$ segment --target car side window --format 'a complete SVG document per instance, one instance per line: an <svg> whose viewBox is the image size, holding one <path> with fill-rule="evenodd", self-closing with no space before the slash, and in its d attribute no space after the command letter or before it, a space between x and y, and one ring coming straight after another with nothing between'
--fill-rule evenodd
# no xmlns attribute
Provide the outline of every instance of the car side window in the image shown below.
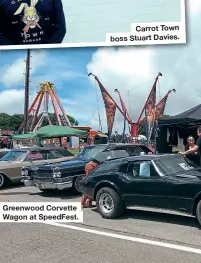
<svg viewBox="0 0 201 263"><path fill-rule="evenodd" d="M143 151L137 146L129 146L128 148L127 146L127 151L129 155L141 155L139 154Z"/></svg>
<svg viewBox="0 0 201 263"><path fill-rule="evenodd" d="M120 166L119 171L119 172L123 173L127 173L128 165L128 163L124 163Z"/></svg>
<svg viewBox="0 0 201 263"><path fill-rule="evenodd" d="M119 147L115 147L114 150L115 151L123 150L127 151L127 147L123 147L117 146Z"/></svg>
<svg viewBox="0 0 201 263"><path fill-rule="evenodd" d="M31 160L31 161L46 160L47 158L47 154L45 152L35 151L31 151L28 155L26 159L27 161Z"/></svg>
<svg viewBox="0 0 201 263"><path fill-rule="evenodd" d="M140 163L140 167L139 176L142 177L149 177L151 176L151 172L150 170L151 166L151 162L149 162L145 161L145 162Z"/></svg>
<svg viewBox="0 0 201 263"><path fill-rule="evenodd" d="M134 177L139 176L140 168L140 162L133 162L135 163L131 163L128 165L127 174L134 176Z"/></svg>
<svg viewBox="0 0 201 263"><path fill-rule="evenodd" d="M134 177L135 177L142 178L140 177L146 178L155 177L159 177L159 176L156 171L154 167L150 161L142 161L138 162L130 163L127 170L127 174L132 175Z"/></svg>
<svg viewBox="0 0 201 263"><path fill-rule="evenodd" d="M56 150L51 150L53 151L48 151L46 152L47 158L48 159L55 159L64 157L64 156L61 152Z"/></svg>

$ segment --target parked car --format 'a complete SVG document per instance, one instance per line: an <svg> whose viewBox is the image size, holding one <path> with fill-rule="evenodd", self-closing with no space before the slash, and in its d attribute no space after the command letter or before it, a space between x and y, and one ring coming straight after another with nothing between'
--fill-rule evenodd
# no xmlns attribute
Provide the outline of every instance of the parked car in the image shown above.
<svg viewBox="0 0 201 263"><path fill-rule="evenodd" d="M102 144L104 145L99 144L99 145L88 146L83 149L81 153L69 161L64 161L56 164L46 165L42 165L32 168L33 167L28 168L24 167L21 172L22 176L22 180L26 186L33 186L37 187L42 191L50 191L55 189L62 190L71 188L76 190L76 181L80 175L84 175L85 171L85 167L87 163L95 157L98 153L106 151L119 150L124 150L130 155L138 155L143 152L143 153L147 154L152 152L149 148L143 145L137 144Z"/></svg>
<svg viewBox="0 0 201 263"><path fill-rule="evenodd" d="M7 154L3 156L0 160L0 189L5 187L7 183L16 183L21 181L21 168L24 166L28 167L45 163L53 163L71 159L75 156L67 150L64 154L63 149L58 148L33 147L35 148L25 148L13 149L7 152Z"/></svg>
<svg viewBox="0 0 201 263"><path fill-rule="evenodd" d="M9 152L9 149L0 149L0 159Z"/></svg>
<svg viewBox="0 0 201 263"><path fill-rule="evenodd" d="M79 187L83 193L92 198L96 203L98 211L103 218L113 219L122 215L127 207L150 207L178 211L195 216L201 225L201 168L195 164L188 161L186 158L179 155L145 155L147 156L130 157L114 160L108 160L91 172L88 176L83 178L79 183Z"/></svg>

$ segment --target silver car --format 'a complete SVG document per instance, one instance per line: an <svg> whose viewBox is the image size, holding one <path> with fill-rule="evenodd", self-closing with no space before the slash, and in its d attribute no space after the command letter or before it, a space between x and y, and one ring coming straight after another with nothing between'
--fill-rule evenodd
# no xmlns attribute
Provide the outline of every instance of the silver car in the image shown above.
<svg viewBox="0 0 201 263"><path fill-rule="evenodd" d="M43 164L47 163L55 163L63 161L72 159L74 156L72 153L66 150L58 148L33 147L35 148L25 148L13 149L7 152L0 160L0 189L4 188L4 187L10 183L14 183L21 182L21 168L25 166L31 166Z"/></svg>

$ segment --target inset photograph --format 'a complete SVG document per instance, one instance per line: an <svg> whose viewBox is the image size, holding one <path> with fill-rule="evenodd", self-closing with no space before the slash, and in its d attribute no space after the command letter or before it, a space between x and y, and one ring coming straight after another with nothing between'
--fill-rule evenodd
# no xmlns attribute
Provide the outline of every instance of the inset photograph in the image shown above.
<svg viewBox="0 0 201 263"><path fill-rule="evenodd" d="M0 0L0 48L4 49L41 48L41 44L45 48L89 46L130 45L186 43L185 20L185 0L155 0L154 2L150 0L107 0L97 0L94 4L94 1L90 0L83 1L79 0L72 1L56 0Z"/></svg>

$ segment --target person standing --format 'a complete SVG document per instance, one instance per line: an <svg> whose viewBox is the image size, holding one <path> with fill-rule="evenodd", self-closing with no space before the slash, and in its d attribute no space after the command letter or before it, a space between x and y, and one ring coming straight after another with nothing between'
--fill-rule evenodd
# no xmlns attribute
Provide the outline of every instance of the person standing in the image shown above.
<svg viewBox="0 0 201 263"><path fill-rule="evenodd" d="M85 167L85 176L88 176L90 172L91 173L100 163L96 160L93 160L89 162ZM92 199L89 197L85 195L83 195L81 201L82 208L91 208L92 206Z"/></svg>
<svg viewBox="0 0 201 263"><path fill-rule="evenodd" d="M65 17L63 9L62 0L47 0L43 1L39 0L0 0L0 45L15 45L38 44L52 44L61 43L66 33L66 26Z"/></svg>
<svg viewBox="0 0 201 263"><path fill-rule="evenodd" d="M183 155L181 156L195 154L197 152L201 153L201 127L200 125L197 129L197 132L198 138L195 145L193 145L190 147L189 148L189 149L183 152L179 152L179 154ZM199 165L200 163L200 157L199 159Z"/></svg>
<svg viewBox="0 0 201 263"><path fill-rule="evenodd" d="M199 165L200 163L200 155L199 151L196 151L196 152L189 154L187 157L189 160L194 162ZM195 145L195 140L193 136L189 136L187 139L187 145L185 147L185 151L189 151L188 150L193 148L196 144Z"/></svg>

